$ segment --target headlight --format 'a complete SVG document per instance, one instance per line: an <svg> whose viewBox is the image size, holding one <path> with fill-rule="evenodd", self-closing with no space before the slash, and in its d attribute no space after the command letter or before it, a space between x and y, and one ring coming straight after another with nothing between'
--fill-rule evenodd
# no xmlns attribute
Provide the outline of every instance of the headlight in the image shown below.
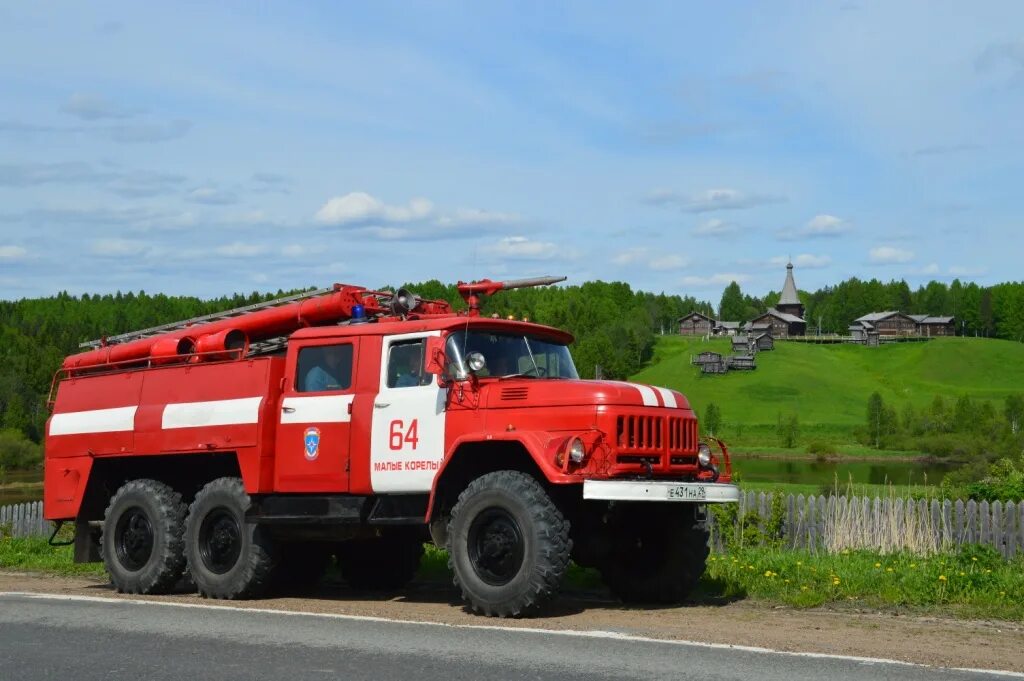
<svg viewBox="0 0 1024 681"><path fill-rule="evenodd" d="M572 462L576 464L582 463L586 455L586 451L584 443L578 438L574 438L571 442L569 448L569 457Z"/></svg>
<svg viewBox="0 0 1024 681"><path fill-rule="evenodd" d="M470 352L466 357L466 362L470 370L474 372L478 372L486 367L486 360L483 354L479 352Z"/></svg>
<svg viewBox="0 0 1024 681"><path fill-rule="evenodd" d="M698 448L698 452L697 457L700 467L704 468L708 468L711 466L712 454L710 447L705 443L701 443Z"/></svg>

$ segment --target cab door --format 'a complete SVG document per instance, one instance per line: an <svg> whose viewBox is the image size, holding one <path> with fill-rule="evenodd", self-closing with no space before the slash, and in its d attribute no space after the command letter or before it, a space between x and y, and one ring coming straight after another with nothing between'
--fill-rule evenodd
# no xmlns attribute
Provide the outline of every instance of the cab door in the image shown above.
<svg viewBox="0 0 1024 681"><path fill-rule="evenodd" d="M383 339L379 390L374 400L371 441L371 484L374 492L413 493L430 491L445 454L445 419L446 391L438 383L437 378L425 372L426 338L440 335L441 331L390 336Z"/></svg>
<svg viewBox="0 0 1024 681"><path fill-rule="evenodd" d="M349 491L350 431L354 385L353 373L358 357L358 338L348 339L326 339L296 343L289 347L284 386L279 404L276 440L275 490L281 492L345 492Z"/></svg>

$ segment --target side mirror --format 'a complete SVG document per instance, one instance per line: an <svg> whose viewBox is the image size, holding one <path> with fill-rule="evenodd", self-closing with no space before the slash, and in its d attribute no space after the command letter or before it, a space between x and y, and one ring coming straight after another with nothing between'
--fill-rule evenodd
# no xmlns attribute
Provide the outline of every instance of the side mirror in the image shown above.
<svg viewBox="0 0 1024 681"><path fill-rule="evenodd" d="M445 369L445 360L444 341L442 337L438 336L431 336L426 339L425 357L425 368L426 372L443 377Z"/></svg>

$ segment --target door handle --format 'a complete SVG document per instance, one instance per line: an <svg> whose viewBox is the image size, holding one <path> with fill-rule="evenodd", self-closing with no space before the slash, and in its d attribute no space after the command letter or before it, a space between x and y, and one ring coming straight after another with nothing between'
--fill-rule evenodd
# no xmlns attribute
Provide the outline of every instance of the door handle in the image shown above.
<svg viewBox="0 0 1024 681"><path fill-rule="evenodd" d="M295 408L287 406L283 406L281 410L285 413L293 413L295 412Z"/></svg>
<svg viewBox="0 0 1024 681"><path fill-rule="evenodd" d="M390 404L391 403L374 402L374 407L379 409L383 408L387 408Z"/></svg>

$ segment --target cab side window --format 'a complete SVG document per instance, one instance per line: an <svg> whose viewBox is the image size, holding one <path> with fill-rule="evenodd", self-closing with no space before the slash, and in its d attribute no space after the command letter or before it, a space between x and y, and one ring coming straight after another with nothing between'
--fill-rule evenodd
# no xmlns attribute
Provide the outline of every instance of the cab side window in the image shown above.
<svg viewBox="0 0 1024 681"><path fill-rule="evenodd" d="M424 367L425 341L421 339L413 341L392 344L389 349L387 372L387 388L398 388L420 386L429 384L433 379L433 375L425 372Z"/></svg>
<svg viewBox="0 0 1024 681"><path fill-rule="evenodd" d="M352 384L353 348L352 343L301 348L297 362L296 388L297 392L315 392L348 390Z"/></svg>

